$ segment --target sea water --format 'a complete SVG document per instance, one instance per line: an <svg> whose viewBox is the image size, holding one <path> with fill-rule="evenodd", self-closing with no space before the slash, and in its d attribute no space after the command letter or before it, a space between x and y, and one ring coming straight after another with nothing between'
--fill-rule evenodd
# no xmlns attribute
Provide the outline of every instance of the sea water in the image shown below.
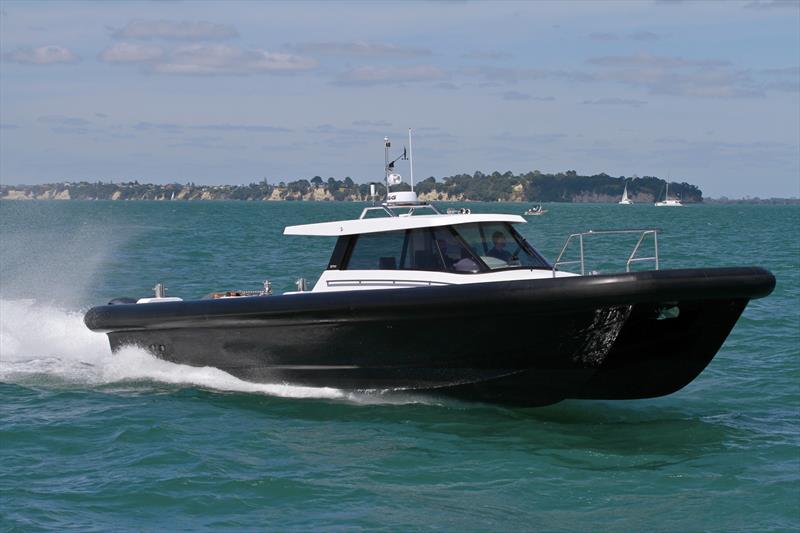
<svg viewBox="0 0 800 533"><path fill-rule="evenodd" d="M170 295L194 298L215 290L256 289L268 278L277 292L292 289L298 276L313 282L325 266L333 243L325 238L283 237L283 226L358 216L363 204L331 203L1 201L0 205L0 531L235 530L476 530L677 530L681 531L800 530L800 208L793 206L692 206L682 207L550 204L546 215L532 218L519 231L550 260L556 258L567 234L589 230L658 227L661 268L761 265L775 273L778 283L771 297L751 302L717 356L700 377L683 390L665 398L635 401L566 401L546 408L514 409L398 392L355 393L344 390L244 382L216 369L173 365L132 347L112 355L105 336L85 329L83 311L117 296L147 297L156 282L164 282ZM587 271L622 271L637 236L586 238ZM472 212L521 213L528 205L471 203ZM644 243L640 256L651 255L652 243ZM526 335L525 331L505 331L502 335Z"/></svg>

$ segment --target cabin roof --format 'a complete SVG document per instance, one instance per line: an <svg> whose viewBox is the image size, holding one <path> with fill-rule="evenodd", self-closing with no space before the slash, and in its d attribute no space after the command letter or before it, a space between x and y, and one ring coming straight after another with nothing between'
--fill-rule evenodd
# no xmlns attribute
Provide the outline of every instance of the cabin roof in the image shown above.
<svg viewBox="0 0 800 533"><path fill-rule="evenodd" d="M525 219L519 215L501 214L439 214L437 215L417 215L358 219L289 226L284 229L284 235L327 236L336 236L393 231L430 227L434 227L483 222L495 222L526 223Z"/></svg>

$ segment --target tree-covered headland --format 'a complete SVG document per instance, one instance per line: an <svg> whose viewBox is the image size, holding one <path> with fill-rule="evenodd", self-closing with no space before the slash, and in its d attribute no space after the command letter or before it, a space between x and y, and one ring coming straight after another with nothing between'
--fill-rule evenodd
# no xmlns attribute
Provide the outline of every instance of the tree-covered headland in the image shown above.
<svg viewBox="0 0 800 533"><path fill-rule="evenodd" d="M131 200L216 200L361 201L370 200L370 183L356 183L349 177L341 179L316 177L291 181L262 180L245 185L197 185L192 182L183 183L149 184L134 180L117 183L104 181L70 181L41 185L0 185L0 198ZM442 178L429 177L415 184L415 189L423 201L487 201L605 203L618 201L627 182L629 196L636 202L651 202L664 197L665 180L655 177L613 177L604 173L586 176L572 170L561 173L547 174L536 171L520 174L509 172L459 174ZM684 182L670 182L670 196L676 196L686 203L703 202L702 192L697 186ZM380 178L374 182L378 198L385 196L385 187ZM392 190L410 190L410 184L403 183Z"/></svg>

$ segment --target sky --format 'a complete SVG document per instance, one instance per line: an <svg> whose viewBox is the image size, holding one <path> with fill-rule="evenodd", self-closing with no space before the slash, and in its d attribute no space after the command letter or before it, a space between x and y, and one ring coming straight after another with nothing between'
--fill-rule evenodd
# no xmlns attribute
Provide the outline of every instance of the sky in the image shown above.
<svg viewBox="0 0 800 533"><path fill-rule="evenodd" d="M227 184L350 176L359 183L382 179L384 135L400 147L412 127L415 178L482 171L607 173L613 176L649 175L697 184L707 197L800 197L800 0L744 0L714 1L658 0L592 1L224 2L158 1L24 2L0 1L0 184L30 184L85 180Z"/></svg>

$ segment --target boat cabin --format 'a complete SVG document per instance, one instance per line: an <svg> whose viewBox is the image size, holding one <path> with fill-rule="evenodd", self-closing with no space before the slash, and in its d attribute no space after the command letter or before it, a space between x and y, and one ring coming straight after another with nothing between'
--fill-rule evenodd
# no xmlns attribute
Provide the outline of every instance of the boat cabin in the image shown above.
<svg viewBox="0 0 800 533"><path fill-rule="evenodd" d="M416 214L422 205L406 206L410 212L397 215L396 206L382 208L388 215L381 218L366 218L372 208L365 209L360 219L286 227L284 235L337 236L337 241L327 267L313 291L389 288L471 283L512 279L553 277L553 268L514 228L515 224L526 223L525 219L518 215L461 213L453 214Z"/></svg>

